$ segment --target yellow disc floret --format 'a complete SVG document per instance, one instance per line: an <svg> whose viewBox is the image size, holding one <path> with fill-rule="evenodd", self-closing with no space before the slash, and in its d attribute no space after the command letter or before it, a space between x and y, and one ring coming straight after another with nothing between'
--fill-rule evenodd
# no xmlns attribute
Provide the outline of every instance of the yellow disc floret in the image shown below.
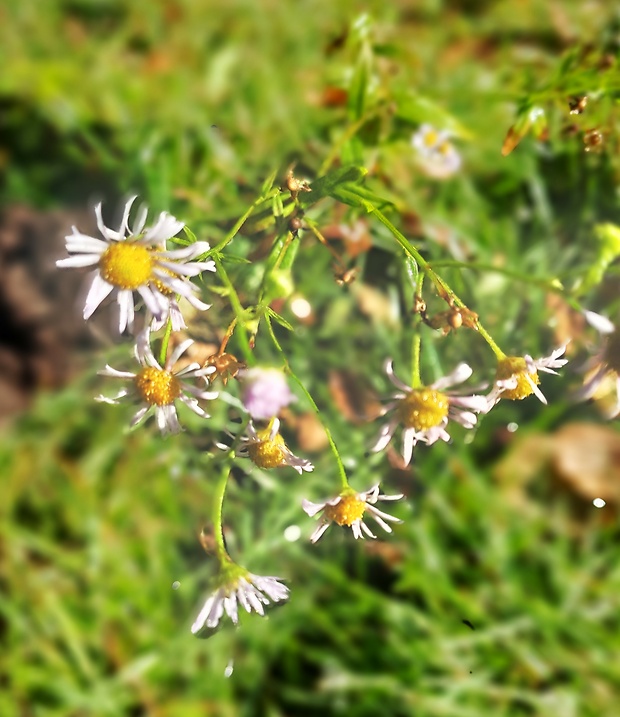
<svg viewBox="0 0 620 717"><path fill-rule="evenodd" d="M151 280L154 261L154 254L148 247L126 241L112 244L102 253L100 260L100 269L102 278L109 283L124 290L134 290L146 284Z"/></svg>
<svg viewBox="0 0 620 717"><path fill-rule="evenodd" d="M327 504L324 509L324 515L327 519L336 523L341 526L345 525L350 527L355 522L359 520L363 517L366 507L366 503L358 498L355 494L344 494L336 505L331 505Z"/></svg>
<svg viewBox="0 0 620 717"><path fill-rule="evenodd" d="M257 431L258 441L248 445L248 453L250 458L258 467L268 469L286 465L286 455L285 451L286 447L284 440L278 432L272 439L271 437L271 427Z"/></svg>
<svg viewBox="0 0 620 717"><path fill-rule="evenodd" d="M432 148L438 141L439 137L436 131L430 129L424 133L423 139L424 145L429 148Z"/></svg>
<svg viewBox="0 0 620 717"><path fill-rule="evenodd" d="M532 383L538 385L540 380L536 371L532 372L528 371L526 362L523 357L506 357L499 360L496 375L496 380L506 380L512 378L516 379L517 385L513 388L505 389L501 394L501 399L520 400L532 394L533 390Z"/></svg>
<svg viewBox="0 0 620 717"><path fill-rule="evenodd" d="M418 431L426 430L441 425L448 415L449 405L449 398L444 394L431 388L413 389L405 398L400 401L397 411L401 422L407 428L413 428Z"/></svg>
<svg viewBox="0 0 620 717"><path fill-rule="evenodd" d="M181 394L181 385L177 378L169 371L152 367L144 367L136 376L134 380L137 388L140 394L145 401L150 404L160 406L172 404Z"/></svg>

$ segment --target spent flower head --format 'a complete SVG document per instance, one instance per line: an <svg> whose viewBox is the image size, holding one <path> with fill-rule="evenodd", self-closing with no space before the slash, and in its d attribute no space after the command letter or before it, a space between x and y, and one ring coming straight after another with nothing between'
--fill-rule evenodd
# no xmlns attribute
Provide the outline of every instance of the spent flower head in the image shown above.
<svg viewBox="0 0 620 717"><path fill-rule="evenodd" d="M147 212L143 207L130 230L128 223L129 215L135 196L127 201L118 231L107 227L103 222L100 203L94 208L101 239L83 234L73 227L72 234L66 237L66 248L71 257L55 262L60 267L97 267L91 274L90 283L83 313L85 319L89 319L99 305L110 295L115 295L119 306L119 332L133 328L135 307L134 292L139 294L158 326L169 316L178 328L184 323L174 296L179 295L185 298L196 308L201 310L209 307L196 297L196 288L187 278L205 271L215 271L214 261L192 261L209 250L209 244L201 240L181 249L166 250L166 242L177 234L185 225L166 212L162 212L153 226L145 227Z"/></svg>
<svg viewBox="0 0 620 717"><path fill-rule="evenodd" d="M217 587L207 598L191 628L192 633L201 637L209 637L218 629L221 618L225 612L236 626L239 621L239 603L248 613L255 612L260 616L264 616L266 607L272 603L276 603L286 600L289 595L289 589L276 577L255 575L240 566L231 563L220 574Z"/></svg>
<svg viewBox="0 0 620 717"><path fill-rule="evenodd" d="M280 420L274 417L266 428L257 429L251 420L248 424L246 431L246 435L241 438L240 445L237 455L244 457L249 457L252 462L260 468L267 469L289 466L293 468L301 475L303 471L311 472L315 468L309 460L295 456L288 447L279 432L280 426Z"/></svg>
<svg viewBox="0 0 620 717"><path fill-rule="evenodd" d="M296 400L295 395L291 392L285 375L280 369L255 367L247 370L240 371L238 375L242 385L242 402L252 419L267 421L278 415L280 410Z"/></svg>
<svg viewBox="0 0 620 717"><path fill-rule="evenodd" d="M606 406L604 410L607 418L612 419L620 414L620 328L616 327L608 318L591 311L585 311L584 315L589 324L599 332L599 344L595 353L585 365L583 370L586 374L586 379L582 387L575 396L577 400L585 400L610 393L613 398L610 405Z"/></svg>
<svg viewBox="0 0 620 717"><path fill-rule="evenodd" d="M141 401L142 405L131 421L132 428L154 412L159 429L163 434L180 432L181 428L178 419L175 402L180 401L201 417L208 418L208 414L199 406L198 399L209 400L217 397L217 393L206 391L188 382L188 378L203 380L216 369L212 367L201 368L198 363L191 363L176 371L172 369L184 352L193 344L193 340L187 340L178 345L172 352L163 367L156 360L150 346L150 331L147 329L138 335L135 347L135 355L142 368L136 373L116 370L108 365L98 374L110 377L131 380L131 387L122 389L117 395L111 398L99 396L96 400L116 405L121 398L132 397Z"/></svg>
<svg viewBox="0 0 620 717"><path fill-rule="evenodd" d="M438 179L445 179L455 174L461 168L461 157L451 141L449 132L438 130L429 124L422 124L412 137L411 143L416 151L418 161L421 167L428 176Z"/></svg>
<svg viewBox="0 0 620 717"><path fill-rule="evenodd" d="M321 512L321 519L317 527L310 537L311 542L316 542L325 532L332 523L351 528L355 538L377 538L362 520L366 512L387 532L391 534L392 530L388 522L401 523L399 519L384 512L374 506L379 501L390 501L402 499L403 494L389 495L380 494L378 483L366 491L358 493L349 487L341 492L338 496L326 500L321 503L315 503L305 499L301 502L303 509L311 518Z"/></svg>
<svg viewBox="0 0 620 717"><path fill-rule="evenodd" d="M569 361L558 358L563 355L566 349L566 344L553 351L550 356L534 360L530 355L520 356L505 356L498 360L494 385L487 397L488 406L486 410L490 410L500 399L522 400L533 393L544 405L548 402L538 386L540 382L539 372L549 373L557 375L555 369L563 366Z"/></svg>
<svg viewBox="0 0 620 717"><path fill-rule="evenodd" d="M401 391L392 396L392 401L385 407L383 412L392 414L388 421L382 428L375 444L371 449L374 453L383 450L390 442L397 428L402 425L402 454L405 464L409 465L415 445L420 441L430 445L439 440L449 441L450 437L446 429L448 422L452 419L467 428L473 428L477 420L476 413L486 410L487 402L484 396L477 395L463 396L447 389L468 379L472 374L472 369L465 363L460 363L452 373L427 386L413 387L402 382L394 373L392 359L386 362L385 370L390 380Z"/></svg>

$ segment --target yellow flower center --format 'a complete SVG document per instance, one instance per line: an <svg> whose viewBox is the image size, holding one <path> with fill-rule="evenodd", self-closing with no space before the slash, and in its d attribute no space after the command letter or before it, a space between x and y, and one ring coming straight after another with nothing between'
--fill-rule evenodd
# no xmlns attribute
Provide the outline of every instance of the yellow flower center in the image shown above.
<svg viewBox="0 0 620 717"><path fill-rule="evenodd" d="M181 395L181 386L179 380L169 371L152 367L144 367L136 376L134 380L137 388L141 396L148 404L161 406L171 404Z"/></svg>
<svg viewBox="0 0 620 717"><path fill-rule="evenodd" d="M520 400L532 394L533 390L530 380L537 385L541 382L536 371L529 373L527 370L527 365L524 357L507 357L499 360L496 373L496 380L506 380L512 378L516 378L517 384L515 388L504 390L501 394L501 398L512 400Z"/></svg>
<svg viewBox="0 0 620 717"><path fill-rule="evenodd" d="M335 505L326 505L323 511L325 517L341 526L345 525L350 527L355 521L359 520L363 517L366 507L366 503L358 498L355 494L341 496L340 502Z"/></svg>
<svg viewBox="0 0 620 717"><path fill-rule="evenodd" d="M611 369L619 373L620 371L620 330L617 329L608 337L604 355L604 359Z"/></svg>
<svg viewBox="0 0 620 717"><path fill-rule="evenodd" d="M432 130L428 130L425 134L423 138L424 145L429 148L433 147L437 143L438 137L437 131Z"/></svg>
<svg viewBox="0 0 620 717"><path fill-rule="evenodd" d="M100 260L100 270L102 278L110 284L125 290L133 290L148 283L151 278L154 261L153 251L142 245L125 241L111 244L102 254Z"/></svg>
<svg viewBox="0 0 620 717"><path fill-rule="evenodd" d="M250 443L248 446L248 453L252 461L259 467L269 469L282 466L286 464L286 455L284 450L286 446L283 437L278 433L271 439L270 437L271 427L256 432L260 442Z"/></svg>
<svg viewBox="0 0 620 717"><path fill-rule="evenodd" d="M399 404L397 411L401 422L407 428L413 428L418 431L430 429L441 424L448 415L449 405L449 398L444 394L431 388L413 389Z"/></svg>
<svg viewBox="0 0 620 717"><path fill-rule="evenodd" d="M440 144L437 148L440 154L444 156L447 156L450 152L452 148L452 146L449 142L445 141Z"/></svg>

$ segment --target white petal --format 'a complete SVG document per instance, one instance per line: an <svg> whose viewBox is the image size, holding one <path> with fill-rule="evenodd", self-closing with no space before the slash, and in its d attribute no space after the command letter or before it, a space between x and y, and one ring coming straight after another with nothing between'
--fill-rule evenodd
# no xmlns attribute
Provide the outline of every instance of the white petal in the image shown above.
<svg viewBox="0 0 620 717"><path fill-rule="evenodd" d="M395 374L393 370L393 359L387 359L384 365L384 369L388 377L393 384L398 388L408 394L412 389L412 388L400 380Z"/></svg>
<svg viewBox="0 0 620 717"><path fill-rule="evenodd" d="M130 290L120 290L117 295L117 300L119 307L119 333L124 333L125 328L132 329L134 320L134 307L133 292Z"/></svg>
<svg viewBox="0 0 620 717"><path fill-rule="evenodd" d="M97 224L99 230L102 235L103 236L110 241L119 241L120 239L124 239L124 235L122 236L113 230L109 228L103 223L101 211L102 204L98 203L95 207L95 209Z"/></svg>
<svg viewBox="0 0 620 717"><path fill-rule="evenodd" d="M128 223L128 219L131 208L134 202L138 195L133 195L135 196L129 198L125 205L118 234L123 237L126 237L129 232Z"/></svg>
<svg viewBox="0 0 620 717"><path fill-rule="evenodd" d="M330 524L327 520L317 526L310 537L310 542L313 543L317 542L327 530Z"/></svg>
<svg viewBox="0 0 620 717"><path fill-rule="evenodd" d="M431 384L431 388L440 391L453 385L461 383L468 379L472 375L473 371L469 365L465 363L460 363L451 374L448 375Z"/></svg>
<svg viewBox="0 0 620 717"><path fill-rule="evenodd" d="M131 421L129 426L133 427L137 425L144 419L147 414L151 410L152 406L147 405L136 412Z"/></svg>
<svg viewBox="0 0 620 717"><path fill-rule="evenodd" d="M92 282L88 292L83 313L84 319L88 319L102 302L112 291L114 287L103 279L98 271L94 273Z"/></svg>
<svg viewBox="0 0 620 717"><path fill-rule="evenodd" d="M402 456L406 467L410 464L413 452L413 448L416 442L416 433L414 429L407 428L403 432L403 449Z"/></svg>
<svg viewBox="0 0 620 717"><path fill-rule="evenodd" d="M168 369L172 366L174 366L181 356L195 341L188 339L187 340L176 346L166 363L166 368Z"/></svg>
<svg viewBox="0 0 620 717"><path fill-rule="evenodd" d="M56 266L59 268L80 268L97 264L100 258L99 254L79 254L68 258L56 261Z"/></svg>
<svg viewBox="0 0 620 717"><path fill-rule="evenodd" d="M304 511L308 516L313 517L318 513L325 508L326 503L315 503L310 501L306 499L302 499L302 507Z"/></svg>
<svg viewBox="0 0 620 717"><path fill-rule="evenodd" d="M600 333L605 334L613 333L615 330L614 324L607 318L597 313L587 310L583 312L587 322Z"/></svg>
<svg viewBox="0 0 620 717"><path fill-rule="evenodd" d="M110 366L111 365L106 364L105 368L97 372L98 375L110 377L127 379L131 379L135 378L136 374L131 372L119 371Z"/></svg>

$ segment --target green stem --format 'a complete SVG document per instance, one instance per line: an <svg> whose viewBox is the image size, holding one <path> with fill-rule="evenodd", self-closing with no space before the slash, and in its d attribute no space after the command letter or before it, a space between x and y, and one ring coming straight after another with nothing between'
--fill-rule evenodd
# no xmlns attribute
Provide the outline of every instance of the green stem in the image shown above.
<svg viewBox="0 0 620 717"><path fill-rule="evenodd" d="M259 205L267 201L280 192L280 188L272 188L269 192L257 198L237 221L222 241L212 248L206 253L205 257L215 257L232 241L248 218Z"/></svg>
<svg viewBox="0 0 620 717"><path fill-rule="evenodd" d="M212 520L214 533L214 537L216 544L216 556L222 567L223 567L232 561L226 549L224 539L222 514L223 516L223 503L228 481L230 474L230 466L227 461L215 488L215 493L213 497L212 512Z"/></svg>
<svg viewBox="0 0 620 717"><path fill-rule="evenodd" d="M364 202L368 212L374 214L381 223L392 233L407 255L414 259L419 265L428 275L438 289L440 294L451 298L456 307L467 308L465 304L455 293L445 281L434 271L429 263L423 257L420 253L389 220L382 212L369 202ZM476 327L479 333L487 343L498 359L504 358L505 354L482 325L480 321L476 319Z"/></svg>
<svg viewBox="0 0 620 717"><path fill-rule="evenodd" d="M293 371L283 350L273 330L270 316L265 313L265 318L270 336L274 345L281 356L283 361L285 370L298 385L315 412L326 434L331 449L336 461L343 491L350 487L342 459L328 427L324 421L317 405L312 397L299 378Z"/></svg>
<svg viewBox="0 0 620 717"><path fill-rule="evenodd" d="M412 388L418 388L422 386L420 371L420 360L421 338L419 331L416 330L413 337L412 348L411 384Z"/></svg>
<svg viewBox="0 0 620 717"><path fill-rule="evenodd" d="M335 161L345 144L354 137L357 133L373 116L380 113L381 108L374 108L363 115L346 129L342 135L334 145L319 169L317 176L320 177L324 176Z"/></svg>
<svg viewBox="0 0 620 717"><path fill-rule="evenodd" d="M171 320L169 317L166 326L164 335L161 340L160 352L159 363L163 368L166 364L169 342L172 331L172 325Z"/></svg>
<svg viewBox="0 0 620 717"><path fill-rule="evenodd" d="M222 264L220 257L216 254L213 258L216 266L217 272L229 292L229 298L237 320L233 331L238 332L242 352L247 363L251 365L255 364L254 355L250 346L248 334L244 324L245 313L237 293L227 273Z"/></svg>

